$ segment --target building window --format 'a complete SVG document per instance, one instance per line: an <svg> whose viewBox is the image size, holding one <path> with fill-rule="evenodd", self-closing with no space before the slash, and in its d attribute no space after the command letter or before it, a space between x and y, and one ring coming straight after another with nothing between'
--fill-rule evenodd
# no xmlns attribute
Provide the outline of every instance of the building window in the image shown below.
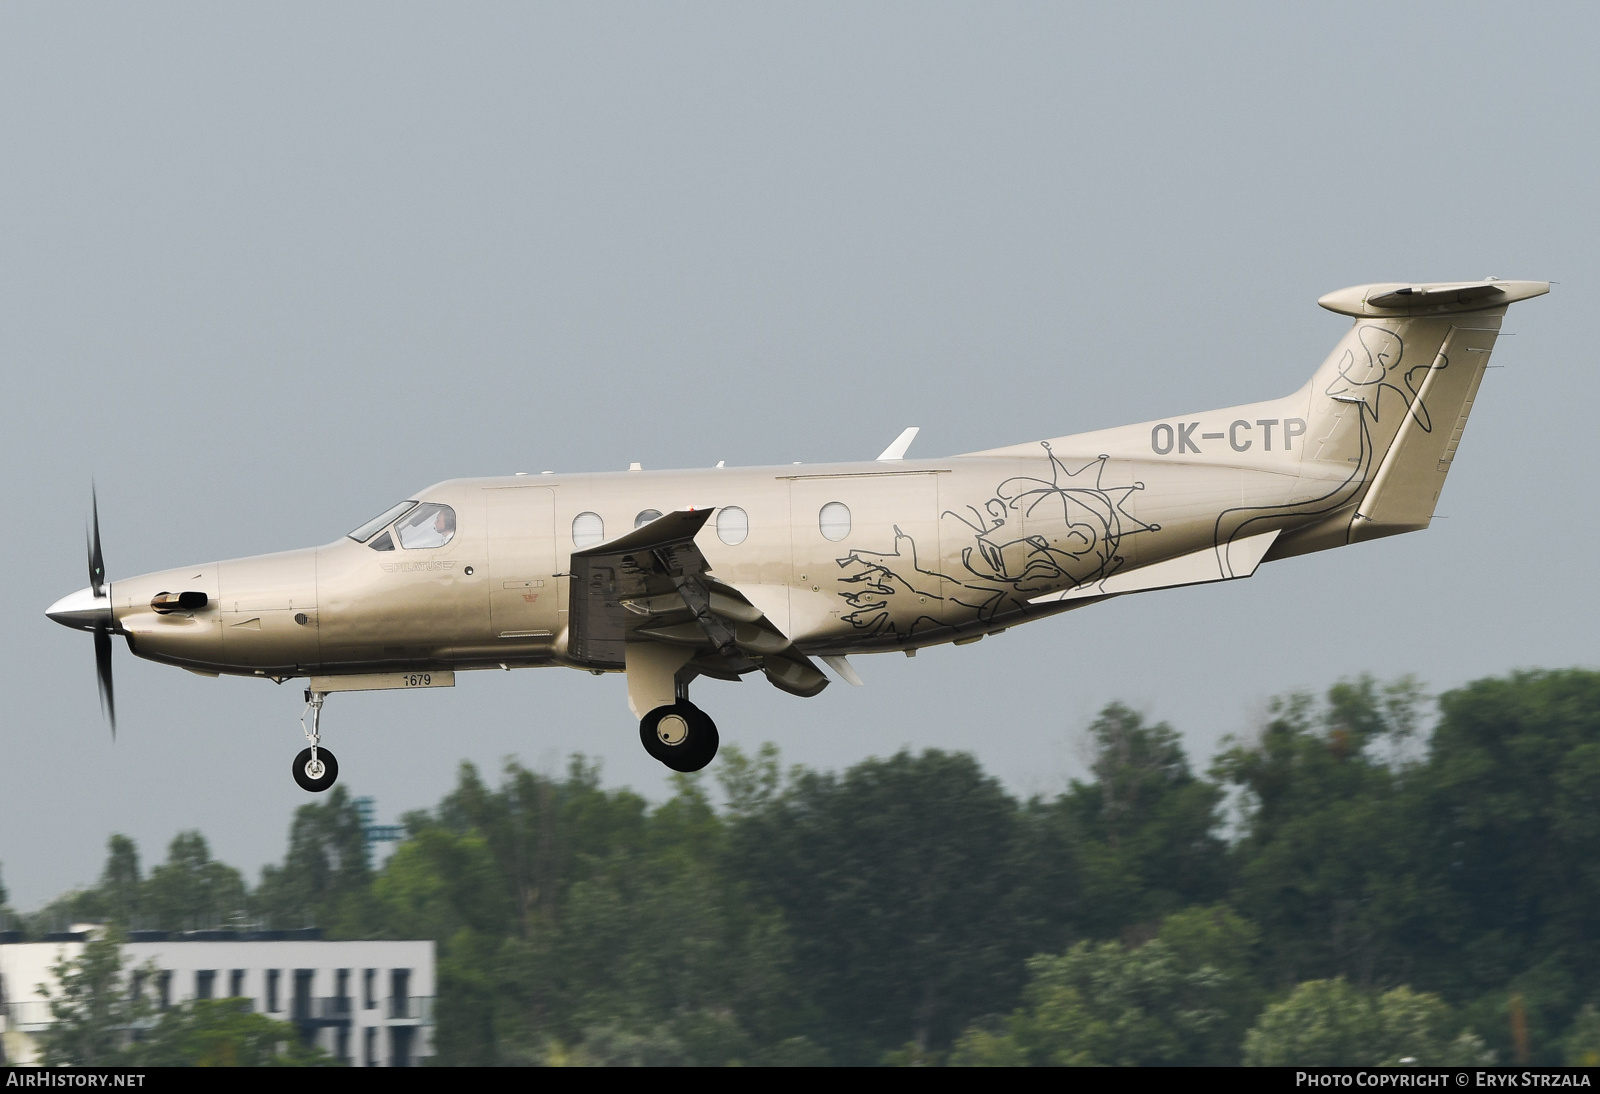
<svg viewBox="0 0 1600 1094"><path fill-rule="evenodd" d="M409 983L410 969L392 969L391 974L391 1018L403 1018L410 1017L409 1008Z"/></svg>
<svg viewBox="0 0 1600 1094"><path fill-rule="evenodd" d="M161 970L157 975L158 1008L165 1011L170 1005L171 1001L171 990L172 970Z"/></svg>
<svg viewBox="0 0 1600 1094"><path fill-rule="evenodd" d="M245 996L245 985L246 969L233 969L230 973L229 996L233 998L241 998Z"/></svg>
<svg viewBox="0 0 1600 1094"><path fill-rule="evenodd" d="M747 514L742 508L735 506L727 506L718 510L716 521L717 533L722 542L728 545L738 545L748 537L749 523Z"/></svg>
<svg viewBox="0 0 1600 1094"><path fill-rule="evenodd" d="M843 540L849 535L851 528L851 514L849 508L841 502L830 502L823 506L819 513L819 528L824 538L835 542Z"/></svg>
<svg viewBox="0 0 1600 1094"><path fill-rule="evenodd" d="M367 1026L364 1030L364 1066L372 1067L378 1064L376 1052L376 1042L377 1026Z"/></svg>
<svg viewBox="0 0 1600 1094"><path fill-rule="evenodd" d="M291 1017L296 1020L305 1020L314 1017L312 995L316 969L295 969L294 975L293 995Z"/></svg>
<svg viewBox="0 0 1600 1094"><path fill-rule="evenodd" d="M595 545L604 540L604 522L598 514L591 512L582 512L573 519L571 532L574 546L580 549Z"/></svg>
<svg viewBox="0 0 1600 1094"><path fill-rule="evenodd" d="M279 990L281 970L271 969L266 971L266 1010L270 1013L277 1013L280 1009L280 1003Z"/></svg>
<svg viewBox="0 0 1600 1094"><path fill-rule="evenodd" d="M660 519L663 514L659 510L651 509L646 509L637 514L634 524L635 529L641 528L655 520Z"/></svg>
<svg viewBox="0 0 1600 1094"><path fill-rule="evenodd" d="M377 970L370 968L364 970L363 981L363 1003L365 1009L372 1009L376 1007L377 1003L375 992L375 976Z"/></svg>
<svg viewBox="0 0 1600 1094"><path fill-rule="evenodd" d="M412 1049L415 1026L390 1026L391 1050L390 1067L408 1067L413 1065Z"/></svg>
<svg viewBox="0 0 1600 1094"><path fill-rule="evenodd" d="M197 970L195 974L195 999L209 1000L214 998L215 990L216 970Z"/></svg>

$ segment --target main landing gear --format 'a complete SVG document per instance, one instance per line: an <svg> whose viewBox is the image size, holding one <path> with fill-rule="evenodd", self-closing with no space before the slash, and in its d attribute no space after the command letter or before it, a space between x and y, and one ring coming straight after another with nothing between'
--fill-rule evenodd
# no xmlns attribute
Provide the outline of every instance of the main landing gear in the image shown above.
<svg viewBox="0 0 1600 1094"><path fill-rule="evenodd" d="M640 735L643 746L651 756L673 770L681 772L699 771L712 761L719 747L719 735L713 720L684 697L680 697L675 703L657 707L647 713L640 723Z"/></svg>
<svg viewBox="0 0 1600 1094"><path fill-rule="evenodd" d="M297 784L304 790L315 793L323 792L333 786L338 776L338 763L332 752L319 746L320 736L320 714L326 693L307 690L305 694L307 704L306 713L310 713L312 721L309 728L305 728L305 712L301 717L301 725L311 745L296 756L292 765L292 774Z"/></svg>

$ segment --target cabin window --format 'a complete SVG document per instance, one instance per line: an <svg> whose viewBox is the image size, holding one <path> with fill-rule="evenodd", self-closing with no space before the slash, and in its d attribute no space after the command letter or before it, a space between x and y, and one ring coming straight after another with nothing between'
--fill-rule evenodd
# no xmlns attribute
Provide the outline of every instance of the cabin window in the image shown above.
<svg viewBox="0 0 1600 1094"><path fill-rule="evenodd" d="M746 539L749 531L748 513L738 506L727 506L719 509L716 520L716 528L719 539L724 543L730 545L738 545Z"/></svg>
<svg viewBox="0 0 1600 1094"><path fill-rule="evenodd" d="M575 547L580 549L600 543L604 538L604 526L602 518L594 512L584 512L577 515L572 522L572 539Z"/></svg>
<svg viewBox="0 0 1600 1094"><path fill-rule="evenodd" d="M392 507L348 534L351 539L364 544L376 533L397 518L410 510L417 502L413 500L406 500Z"/></svg>
<svg viewBox="0 0 1600 1094"><path fill-rule="evenodd" d="M841 502L830 502L823 506L819 513L819 528L824 538L835 542L843 540L849 535L851 528L851 514L849 508Z"/></svg>
<svg viewBox="0 0 1600 1094"><path fill-rule="evenodd" d="M653 509L647 509L640 512L636 517L634 523L635 529L640 528L658 519L663 515L661 511Z"/></svg>
<svg viewBox="0 0 1600 1094"><path fill-rule="evenodd" d="M423 549L440 547L450 542L456 532L456 518L454 510L449 506L437 503L426 503L418 506L397 523L395 528L401 547L408 549Z"/></svg>
<svg viewBox="0 0 1600 1094"><path fill-rule="evenodd" d="M368 545L371 549L381 552L391 551L395 550L395 546L393 538L389 531L385 531L384 533L371 541Z"/></svg>

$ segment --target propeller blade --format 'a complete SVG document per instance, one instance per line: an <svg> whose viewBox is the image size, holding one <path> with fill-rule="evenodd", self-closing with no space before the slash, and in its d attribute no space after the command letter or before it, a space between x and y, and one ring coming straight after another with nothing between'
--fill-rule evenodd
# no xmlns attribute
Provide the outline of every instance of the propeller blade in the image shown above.
<svg viewBox="0 0 1600 1094"><path fill-rule="evenodd" d="M96 598L103 595L105 571L98 518L97 495L92 486L93 526L92 537L89 544L88 560L90 584Z"/></svg>
<svg viewBox="0 0 1600 1094"><path fill-rule="evenodd" d="M103 713L108 716L113 738L116 734L116 719L112 667L112 637L109 629L99 628L94 631L95 653L99 691Z"/></svg>

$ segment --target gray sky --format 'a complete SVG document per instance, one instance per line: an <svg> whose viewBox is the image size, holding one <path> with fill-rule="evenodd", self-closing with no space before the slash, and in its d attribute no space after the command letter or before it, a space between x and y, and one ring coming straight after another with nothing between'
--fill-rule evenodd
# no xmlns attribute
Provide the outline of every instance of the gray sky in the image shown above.
<svg viewBox="0 0 1600 1094"><path fill-rule="evenodd" d="M1202 766L1223 734L1251 728L1271 695L1360 673L1416 673L1437 692L1489 673L1596 663L1595 375L1589 350L1600 262L1596 218L1600 14L1579 5L442 5L7 5L0 9L0 401L11 562L1 569L0 872L22 908L96 876L111 831L132 834L151 863L179 829L203 829L218 856L250 873L282 854L293 807L301 685L211 679L116 655L121 732L114 745L98 714L91 640L44 619L47 603L86 584L82 529L96 480L110 576L327 542L422 485L463 475L871 458L906 424L923 427L912 454L935 456L1282 395L1300 386L1350 322L1314 306L1329 289L1389 279L1553 278L1557 289L1512 311L1431 531L1267 566L1250 582L1129 597L964 647L858 659L866 684L801 701L758 683L698 685L695 698L740 747L776 740L788 760L836 768L904 746L968 749L1018 792L1055 792L1078 770L1076 737L1102 704L1119 698L1180 727ZM606 782L661 796L666 781L640 748L621 678L546 670L465 674L454 691L334 696L323 721L348 787L377 798L381 820L438 801L464 757L493 772L507 755L555 771L575 749L603 759Z"/></svg>

